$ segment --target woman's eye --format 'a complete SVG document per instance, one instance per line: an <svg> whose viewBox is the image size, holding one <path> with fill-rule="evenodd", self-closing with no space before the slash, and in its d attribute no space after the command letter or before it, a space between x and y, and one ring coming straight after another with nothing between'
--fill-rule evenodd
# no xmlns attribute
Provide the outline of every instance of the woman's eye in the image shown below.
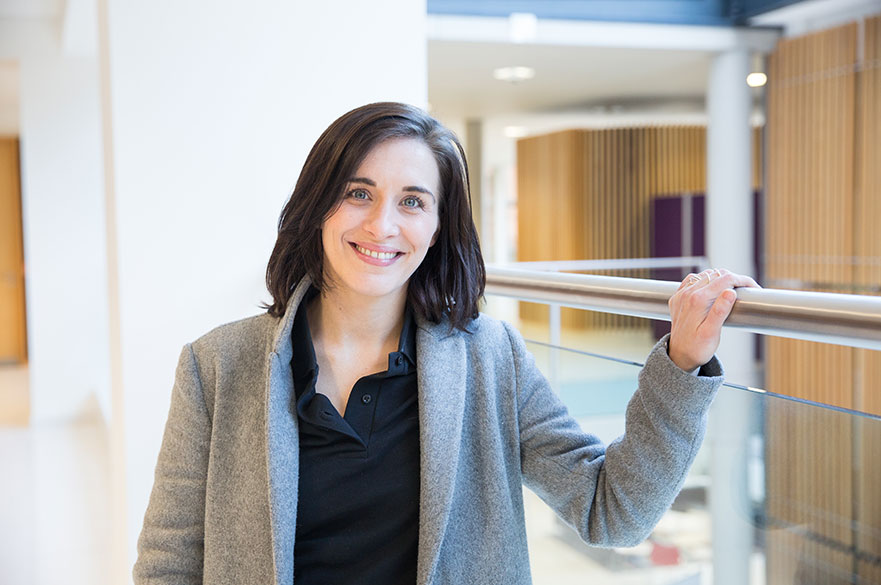
<svg viewBox="0 0 881 585"><path fill-rule="evenodd" d="M423 203L421 199L415 196L409 196L404 199L402 203L404 207L412 209L423 208Z"/></svg>
<svg viewBox="0 0 881 585"><path fill-rule="evenodd" d="M351 199L360 200L365 200L369 198L369 195L366 190L362 189L353 189L347 194Z"/></svg>

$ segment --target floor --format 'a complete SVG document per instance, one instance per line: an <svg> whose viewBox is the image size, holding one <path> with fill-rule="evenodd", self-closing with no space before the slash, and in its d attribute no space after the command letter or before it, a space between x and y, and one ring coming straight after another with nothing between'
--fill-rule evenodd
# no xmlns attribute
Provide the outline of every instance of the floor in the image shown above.
<svg viewBox="0 0 881 585"><path fill-rule="evenodd" d="M0 585L46 585L60 583L71 585L109 585L107 574L110 525L109 510L109 461L106 438L101 424L80 423L75 425L35 427L21 426L0 426L0 461L3 479L0 483Z"/></svg>
<svg viewBox="0 0 881 585"><path fill-rule="evenodd" d="M107 576L110 524L109 511L109 465L108 444L103 423L96 421L54 426L28 426L27 368L0 367L0 463L4 480L0 480L0 585L103 585L110 582ZM708 553L708 519L700 513L666 517L659 529L690 539L689 549L674 564L657 566L651 560L656 547L650 544L619 551L587 548L533 493L525 492L531 564L536 585L615 584L687 585L711 582ZM581 348L600 343L604 349L620 354L643 354L651 342L646 339L623 336L615 339L579 340ZM607 380L621 374L594 364L586 369L584 360L597 360L574 354L562 357L559 378L563 381L572 379L574 370L588 371ZM604 434L614 435L621 419L613 414L582 421ZM546 368L553 355L536 346L536 360ZM532 337L542 340L542 331L531 331ZM635 370L628 365L626 375L635 375Z"/></svg>
<svg viewBox="0 0 881 585"><path fill-rule="evenodd" d="M19 427L28 425L30 410L28 386L28 371L26 366L0 364L0 427Z"/></svg>

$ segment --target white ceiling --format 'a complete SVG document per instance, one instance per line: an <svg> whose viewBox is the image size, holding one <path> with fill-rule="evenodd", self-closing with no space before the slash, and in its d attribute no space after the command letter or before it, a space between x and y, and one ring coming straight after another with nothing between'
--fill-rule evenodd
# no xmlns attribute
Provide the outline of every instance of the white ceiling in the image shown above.
<svg viewBox="0 0 881 585"><path fill-rule="evenodd" d="M510 19L429 15L428 73L431 110L443 118L477 118L500 115L564 112L589 112L597 109L635 111L658 109L702 110L712 59L722 51L744 47L759 55L770 52L781 34L803 34L881 12L881 0L803 0L796 4L752 19L750 28L715 27L535 20L532 40L513 42L515 23ZM535 78L516 84L494 80L492 73L496 67L523 65L535 68Z"/></svg>
<svg viewBox="0 0 881 585"><path fill-rule="evenodd" d="M607 110L635 110L669 106L702 109L710 63L719 51L731 46L749 46L761 51L771 47L778 33L761 30L567 21L537 21L537 36L533 42L508 42L509 20L429 15L428 67L429 99L433 111L445 117L471 118L495 115ZM806 0L795 6L765 15L754 21L756 25L799 28L806 18L819 27L837 14L853 17L881 7L881 0ZM0 0L0 19L59 18L67 9L83 4L84 0ZM0 103L7 108L17 97L17 68L0 60ZM491 74L496 67L526 65L536 69L535 79L515 84L495 80Z"/></svg>
<svg viewBox="0 0 881 585"><path fill-rule="evenodd" d="M712 60L722 52L734 49L763 53L772 50L779 36L779 30L768 29L551 20L533 19L524 35L515 18L499 18L428 15L428 62L429 100L433 112L444 119L535 114L592 112L598 110L635 112L662 108L687 111L702 110ZM535 69L535 78L514 84L494 79L493 69L508 66L527 66Z"/></svg>
<svg viewBox="0 0 881 585"><path fill-rule="evenodd" d="M433 111L452 117L481 117L500 114L587 110L601 106L614 109L638 107L649 102L681 101L691 103L702 100L705 93L709 68L714 52L698 50L661 50L571 46L530 45L507 43L484 43L430 40L428 46L429 99ZM517 83L499 81L493 78L493 70L499 66L532 66L536 72L534 79Z"/></svg>

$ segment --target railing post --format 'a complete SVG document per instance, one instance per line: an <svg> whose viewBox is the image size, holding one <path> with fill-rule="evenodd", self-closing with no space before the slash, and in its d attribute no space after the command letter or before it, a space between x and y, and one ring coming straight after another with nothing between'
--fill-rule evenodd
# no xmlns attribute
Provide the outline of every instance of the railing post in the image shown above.
<svg viewBox="0 0 881 585"><path fill-rule="evenodd" d="M707 96L708 121L707 140L707 250L710 263L715 267L752 275L755 270L752 260L753 225L752 208L751 130L749 120L752 106L751 91L746 82L750 64L750 55L747 49L733 49L716 56L711 66ZM716 406L707 431L711 450L709 507L711 512L714 585L739 585L749 582L749 566L753 543L753 532L744 503L749 501L747 487L747 451L752 414L748 397L743 393L722 392L716 400L725 404ZM725 331L718 353L729 381L755 386L753 335L738 331Z"/></svg>

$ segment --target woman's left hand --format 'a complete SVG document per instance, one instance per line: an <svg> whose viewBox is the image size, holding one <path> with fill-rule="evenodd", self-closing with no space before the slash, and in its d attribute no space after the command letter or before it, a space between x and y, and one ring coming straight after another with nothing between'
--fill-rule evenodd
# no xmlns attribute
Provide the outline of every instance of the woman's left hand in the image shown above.
<svg viewBox="0 0 881 585"><path fill-rule="evenodd" d="M671 333L668 344L668 355L677 366L686 371L692 371L708 362L715 353L719 345L722 325L730 313L737 297L735 289L739 287L760 287L751 277L732 273L723 269L710 269L697 274L689 274L680 285L677 291L668 301L672 320Z"/></svg>

